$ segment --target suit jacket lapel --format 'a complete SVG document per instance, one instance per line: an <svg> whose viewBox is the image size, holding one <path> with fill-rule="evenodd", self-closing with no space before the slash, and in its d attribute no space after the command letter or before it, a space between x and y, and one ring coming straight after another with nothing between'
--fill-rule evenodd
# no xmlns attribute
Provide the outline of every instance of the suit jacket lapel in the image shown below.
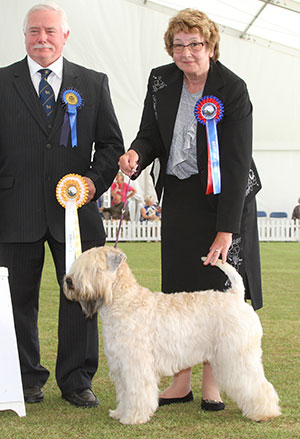
<svg viewBox="0 0 300 439"><path fill-rule="evenodd" d="M16 69L14 73L14 84L21 98L24 102L32 116L37 122L42 130L48 135L49 133L49 129L46 116L42 108L41 103L31 80L26 57L21 62L16 64ZM77 82L77 75L74 70L73 64L64 59L63 70L63 79L60 92L66 88L76 88ZM59 93L56 111L50 134L61 128L62 121L64 117L65 111L60 102L60 93Z"/></svg>
<svg viewBox="0 0 300 439"><path fill-rule="evenodd" d="M157 92L157 100L158 122L164 145L168 153L172 141L173 133L179 104L182 90L183 73L179 70L174 63L174 69L167 75L160 78L166 86Z"/></svg>
<svg viewBox="0 0 300 439"><path fill-rule="evenodd" d="M63 78L62 83L58 97L56 111L54 120L52 128L50 133L56 132L61 129L61 128L65 113L65 110L62 104L60 96L63 90L73 88L77 88L77 74L74 69L73 64L64 58L63 61Z"/></svg>
<svg viewBox="0 0 300 439"><path fill-rule="evenodd" d="M203 93L203 96L219 93L219 89L220 91L224 86L224 81L219 71L218 65L219 64L212 61L210 63L210 67L207 78ZM217 97L219 97L218 94Z"/></svg>
<svg viewBox="0 0 300 439"><path fill-rule="evenodd" d="M47 134L49 130L47 126L47 121L45 113L42 108L41 103L32 83L26 57L22 61L16 64L16 69L14 73L14 84L21 98L24 102L32 116L36 121L39 125L42 130Z"/></svg>

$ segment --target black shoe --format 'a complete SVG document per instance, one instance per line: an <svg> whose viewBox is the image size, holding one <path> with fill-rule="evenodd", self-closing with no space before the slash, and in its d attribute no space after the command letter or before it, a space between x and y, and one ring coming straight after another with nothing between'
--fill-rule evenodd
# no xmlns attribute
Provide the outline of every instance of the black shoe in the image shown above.
<svg viewBox="0 0 300 439"><path fill-rule="evenodd" d="M33 386L29 387L23 389L24 397L24 401L27 403L38 403L43 401L44 397L43 391L42 391L40 387L36 385L37 386Z"/></svg>
<svg viewBox="0 0 300 439"><path fill-rule="evenodd" d="M159 406L168 405L175 403L183 403L193 401L193 394L191 390L186 396L178 398L159 398Z"/></svg>
<svg viewBox="0 0 300 439"><path fill-rule="evenodd" d="M225 406L226 405L222 402L220 402L213 400L206 400L202 399L201 402L201 406L202 410L211 411L217 411L224 410Z"/></svg>
<svg viewBox="0 0 300 439"><path fill-rule="evenodd" d="M73 391L67 394L62 394L62 398L68 401L72 404L78 407L84 407L89 408L98 406L99 402L98 398L94 394L91 389L87 388L85 389L84 389Z"/></svg>

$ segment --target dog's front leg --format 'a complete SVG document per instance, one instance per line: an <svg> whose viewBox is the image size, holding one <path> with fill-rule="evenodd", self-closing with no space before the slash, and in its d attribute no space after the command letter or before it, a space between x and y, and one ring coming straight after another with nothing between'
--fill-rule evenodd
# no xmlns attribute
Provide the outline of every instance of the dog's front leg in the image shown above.
<svg viewBox="0 0 300 439"><path fill-rule="evenodd" d="M110 410L109 413L110 417L120 420L122 411L122 406L120 403L120 398L124 400L124 396L125 389L123 388L122 381L119 374L115 375L110 371L111 378L112 378L115 384L116 396L117 401L118 403L117 408L114 410Z"/></svg>
<svg viewBox="0 0 300 439"><path fill-rule="evenodd" d="M114 371L113 376L116 386L117 399L119 403L116 410L110 412L110 416L119 419L122 424L137 424L146 423L154 413L158 406L158 379L152 366L154 363L152 358L147 352L137 349L130 353L134 355L129 358L129 353L122 358L122 364L118 371Z"/></svg>

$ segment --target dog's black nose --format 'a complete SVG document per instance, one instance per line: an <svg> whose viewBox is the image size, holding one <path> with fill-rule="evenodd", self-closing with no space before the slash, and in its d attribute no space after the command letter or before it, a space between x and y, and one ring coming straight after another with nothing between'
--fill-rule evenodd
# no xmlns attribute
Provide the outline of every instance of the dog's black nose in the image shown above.
<svg viewBox="0 0 300 439"><path fill-rule="evenodd" d="M67 284L68 288L73 289L74 289L72 279L69 277L68 276L65 280L66 284Z"/></svg>

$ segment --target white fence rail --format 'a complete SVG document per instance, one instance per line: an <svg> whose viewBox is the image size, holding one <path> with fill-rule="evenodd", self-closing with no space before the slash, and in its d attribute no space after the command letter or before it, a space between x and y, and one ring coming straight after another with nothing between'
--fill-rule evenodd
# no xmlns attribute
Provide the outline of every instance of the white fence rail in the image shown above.
<svg viewBox="0 0 300 439"><path fill-rule="evenodd" d="M260 241L300 241L300 224L299 220L295 221L287 219L267 218L258 218L258 223L259 237ZM119 241L160 241L161 237L161 222L144 222L143 223L132 221L123 221L121 227ZM109 220L103 220L107 238L107 241L115 241L116 239L119 226L119 221Z"/></svg>
<svg viewBox="0 0 300 439"><path fill-rule="evenodd" d="M126 221L122 221L119 238L119 241L160 241L161 237L161 221L146 222ZM104 220L103 222L106 233L107 241L115 241L116 239L119 226L119 221L115 220Z"/></svg>
<svg viewBox="0 0 300 439"><path fill-rule="evenodd" d="M300 241L300 224L299 220L293 221L295 220L276 218L258 218L258 223L259 237L260 241Z"/></svg>

